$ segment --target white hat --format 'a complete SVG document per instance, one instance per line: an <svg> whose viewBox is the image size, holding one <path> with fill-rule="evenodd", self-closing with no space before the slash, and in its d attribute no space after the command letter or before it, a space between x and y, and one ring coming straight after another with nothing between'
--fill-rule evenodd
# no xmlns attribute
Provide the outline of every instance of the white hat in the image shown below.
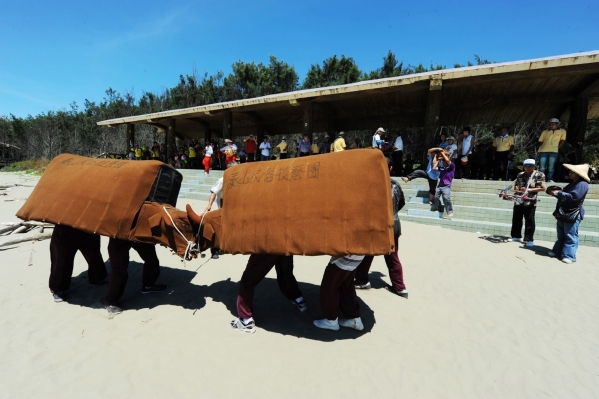
<svg viewBox="0 0 599 399"><path fill-rule="evenodd" d="M232 142L232 140L227 138L223 141L225 141L225 143L230 142Z"/></svg>
<svg viewBox="0 0 599 399"><path fill-rule="evenodd" d="M385 130L381 127L380 126L377 130L377 134L378 132L382 132L385 133Z"/></svg>
<svg viewBox="0 0 599 399"><path fill-rule="evenodd" d="M563 166L581 177L589 183L590 183L590 179L588 175L589 168L588 164L575 165L569 164L563 164Z"/></svg>
<svg viewBox="0 0 599 399"><path fill-rule="evenodd" d="M287 139L285 135L284 137L283 135L282 140L286 140Z"/></svg>
<svg viewBox="0 0 599 399"><path fill-rule="evenodd" d="M534 166L536 164L535 159L526 159L525 161L524 159L523 166L531 165Z"/></svg>
<svg viewBox="0 0 599 399"><path fill-rule="evenodd" d="M344 131L340 131L338 134L339 136L344 135L345 135Z"/></svg>
<svg viewBox="0 0 599 399"><path fill-rule="evenodd" d="M454 136L450 136L446 138L448 139L446 140L451 140L455 141L456 140Z"/></svg>
<svg viewBox="0 0 599 399"><path fill-rule="evenodd" d="M549 122L550 123L559 123L559 119L557 118L551 118Z"/></svg>

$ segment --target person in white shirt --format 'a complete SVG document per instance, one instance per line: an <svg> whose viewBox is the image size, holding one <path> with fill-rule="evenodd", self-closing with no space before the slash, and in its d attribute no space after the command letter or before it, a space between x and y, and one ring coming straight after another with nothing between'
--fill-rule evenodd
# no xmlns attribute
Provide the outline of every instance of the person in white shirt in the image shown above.
<svg viewBox="0 0 599 399"><path fill-rule="evenodd" d="M457 149L458 149L455 138L456 137L450 136L447 139L447 147L445 148L449 153L449 157L452 162L456 163L457 161L458 154L457 153Z"/></svg>
<svg viewBox="0 0 599 399"><path fill-rule="evenodd" d="M392 156L393 166L393 170L396 176L403 176L403 152L404 148L403 141L400 131L394 135L396 136L393 146L393 152Z"/></svg>
<svg viewBox="0 0 599 399"><path fill-rule="evenodd" d="M377 130L373 136L372 141L372 147L381 149L382 148L383 140L381 140L380 132L381 133L385 133L385 130L381 127L377 129Z"/></svg>
<svg viewBox="0 0 599 399"><path fill-rule="evenodd" d="M460 171L460 177L468 179L470 176L470 165L468 157L472 152L473 146L473 138L470 134L470 127L464 127L462 132L463 136L460 155L458 162L456 166L460 165L459 169Z"/></svg>
<svg viewBox="0 0 599 399"><path fill-rule="evenodd" d="M266 161L270 159L270 154L271 146L269 142L267 137L264 137L264 141L260 144L259 148L261 151L261 161Z"/></svg>

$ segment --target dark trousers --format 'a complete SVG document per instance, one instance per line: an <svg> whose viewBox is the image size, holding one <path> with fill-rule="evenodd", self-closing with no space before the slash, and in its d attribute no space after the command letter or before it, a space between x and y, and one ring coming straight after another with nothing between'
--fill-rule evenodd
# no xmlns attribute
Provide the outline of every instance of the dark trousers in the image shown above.
<svg viewBox="0 0 599 399"><path fill-rule="evenodd" d="M429 186L429 194L434 195L436 190L437 184L437 180L430 179L426 171L422 170L415 170L406 177L411 181L417 178L423 178L427 179Z"/></svg>
<svg viewBox="0 0 599 399"><path fill-rule="evenodd" d="M509 151L504 151L500 152L495 152L495 160L493 180L497 180L501 177L504 181L508 181L508 159Z"/></svg>
<svg viewBox="0 0 599 399"><path fill-rule="evenodd" d="M286 159L288 158L288 154L286 153L280 153L280 159Z"/></svg>
<svg viewBox="0 0 599 399"><path fill-rule="evenodd" d="M310 152L300 152L299 156L302 157L311 155L310 154Z"/></svg>
<svg viewBox="0 0 599 399"><path fill-rule="evenodd" d="M522 223L523 217L525 222L525 228L524 241L534 241L535 223L535 216L536 206L532 205L527 206L519 205L515 205L513 209L513 216L512 221L511 236L514 238L522 238Z"/></svg>
<svg viewBox="0 0 599 399"><path fill-rule="evenodd" d="M280 289L284 296L291 300L303 297L293 273L293 256L258 254L252 254L249 259L239 285L239 291L237 299L237 311L240 318L247 319L253 316L253 300L255 287L261 282L274 266L277 274L277 281Z"/></svg>
<svg viewBox="0 0 599 399"><path fill-rule="evenodd" d="M357 269L351 271L343 270L334 264L330 263L326 267L320 289L320 294L321 310L324 317L329 320L334 320L338 318L339 310L348 318L355 318L360 317L360 311L355 288L354 281Z"/></svg>
<svg viewBox="0 0 599 399"><path fill-rule="evenodd" d="M255 153L248 153L247 152L246 157L247 162L254 162L255 160Z"/></svg>
<svg viewBox="0 0 599 399"><path fill-rule="evenodd" d="M394 151L392 155L393 168L395 176L402 176L403 174L403 151Z"/></svg>
<svg viewBox="0 0 599 399"><path fill-rule="evenodd" d="M51 270L49 281L49 287L52 292L66 291L70 288L76 252L80 251L88 263L88 279L91 284L103 281L107 276L107 271L100 250L100 236L88 233L82 231L71 227L60 225L55 225L50 242Z"/></svg>
<svg viewBox="0 0 599 399"><path fill-rule="evenodd" d="M470 161L471 162L470 158L473 156L469 155L469 159L466 164L462 164L461 161L461 156L458 157L458 164L456 164L457 167L459 163L458 173L460 178L470 179L471 165Z"/></svg>
<svg viewBox="0 0 599 399"><path fill-rule="evenodd" d="M137 252L144 262L142 277L142 285L148 287L155 284L160 274L159 261L155 249L155 245L111 238L109 242L108 249L111 268L111 276L107 299L108 305L118 305L120 299L124 292L128 278L129 252L131 248Z"/></svg>
<svg viewBox="0 0 599 399"><path fill-rule="evenodd" d="M398 256L398 238L396 235L395 240L395 252L383 256L388 269L392 287L398 290L405 290L406 288L403 279L403 271L401 263ZM355 284L362 285L367 284L369 281L368 275L374 256L365 256L364 259L356 269L355 280Z"/></svg>

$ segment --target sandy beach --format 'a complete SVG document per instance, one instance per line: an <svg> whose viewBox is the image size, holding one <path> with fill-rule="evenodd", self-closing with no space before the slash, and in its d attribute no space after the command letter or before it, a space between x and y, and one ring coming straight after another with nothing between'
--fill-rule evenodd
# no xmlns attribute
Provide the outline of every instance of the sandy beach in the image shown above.
<svg viewBox="0 0 599 399"><path fill-rule="evenodd" d="M121 302L125 312L111 319L102 305L107 287L88 286L86 261L78 253L68 301L54 304L47 285L50 268L49 240L0 249L2 276L0 283L0 398L275 398L365 398L599 398L599 248L579 247L577 264L566 265L545 255L552 243L538 241L533 249L492 237L404 222L398 248L410 299L394 296L383 288L389 280L383 257L375 258L371 272L372 290L358 292L365 330L322 331L312 325L313 318L320 318L318 289L328 257L295 257L295 274L308 305L308 312L300 313L280 294L273 271L256 289L255 304L256 334L246 334L232 330L228 323L236 317L235 303L238 283L249 256L222 255L217 261L206 258L184 263L166 248L157 248L162 267L160 282L170 285L166 293L141 295L141 259L132 250L129 283ZM0 184L21 184L0 197L0 222L17 222L15 215L38 180L34 176L0 172ZM181 200L177 206L182 210L187 202L200 212L206 203ZM102 237L102 253L108 266L107 238Z"/></svg>

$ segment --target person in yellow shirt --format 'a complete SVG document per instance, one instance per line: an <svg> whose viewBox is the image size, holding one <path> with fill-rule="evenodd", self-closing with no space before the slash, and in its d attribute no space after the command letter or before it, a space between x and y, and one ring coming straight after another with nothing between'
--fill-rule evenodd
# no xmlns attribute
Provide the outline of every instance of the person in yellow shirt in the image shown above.
<svg viewBox="0 0 599 399"><path fill-rule="evenodd" d="M320 153L320 148L319 141L318 137L314 137L313 140L313 142L311 146L311 155L315 155Z"/></svg>
<svg viewBox="0 0 599 399"><path fill-rule="evenodd" d="M557 161L559 148L565 143L566 137L566 131L563 129L558 129L559 125L559 120L556 118L552 118L549 122L549 130L543 131L538 141L541 144L539 150L539 171L545 174L549 182L552 182L554 174L556 161Z"/></svg>
<svg viewBox="0 0 599 399"><path fill-rule="evenodd" d="M288 158L287 154L288 144L286 141L288 139L284 136L283 138L282 136L282 141L275 147L279 149L280 153L280 159L286 159Z"/></svg>
<svg viewBox="0 0 599 399"><path fill-rule="evenodd" d="M158 146L157 145L152 148L152 159L155 160L160 160L160 150Z"/></svg>
<svg viewBox="0 0 599 399"><path fill-rule="evenodd" d="M493 147L493 158L495 162L493 179L498 181L500 176L505 181L507 180L508 168L508 161L509 155L514 149L514 137L509 135L509 131L506 127L502 127L499 137L496 137L492 145Z"/></svg>
<svg viewBox="0 0 599 399"><path fill-rule="evenodd" d="M331 152L338 152L342 151L346 149L346 144L344 138L344 132L342 131L340 132L339 133L338 138L335 140L331 146Z"/></svg>
<svg viewBox="0 0 599 399"><path fill-rule="evenodd" d="M197 158L196 151L194 147L193 143L190 143L188 150L188 154L189 168L192 169L196 169L197 167Z"/></svg>
<svg viewBox="0 0 599 399"><path fill-rule="evenodd" d="M143 154L143 152L140 146L138 144L135 149L135 159L138 160L142 160Z"/></svg>

